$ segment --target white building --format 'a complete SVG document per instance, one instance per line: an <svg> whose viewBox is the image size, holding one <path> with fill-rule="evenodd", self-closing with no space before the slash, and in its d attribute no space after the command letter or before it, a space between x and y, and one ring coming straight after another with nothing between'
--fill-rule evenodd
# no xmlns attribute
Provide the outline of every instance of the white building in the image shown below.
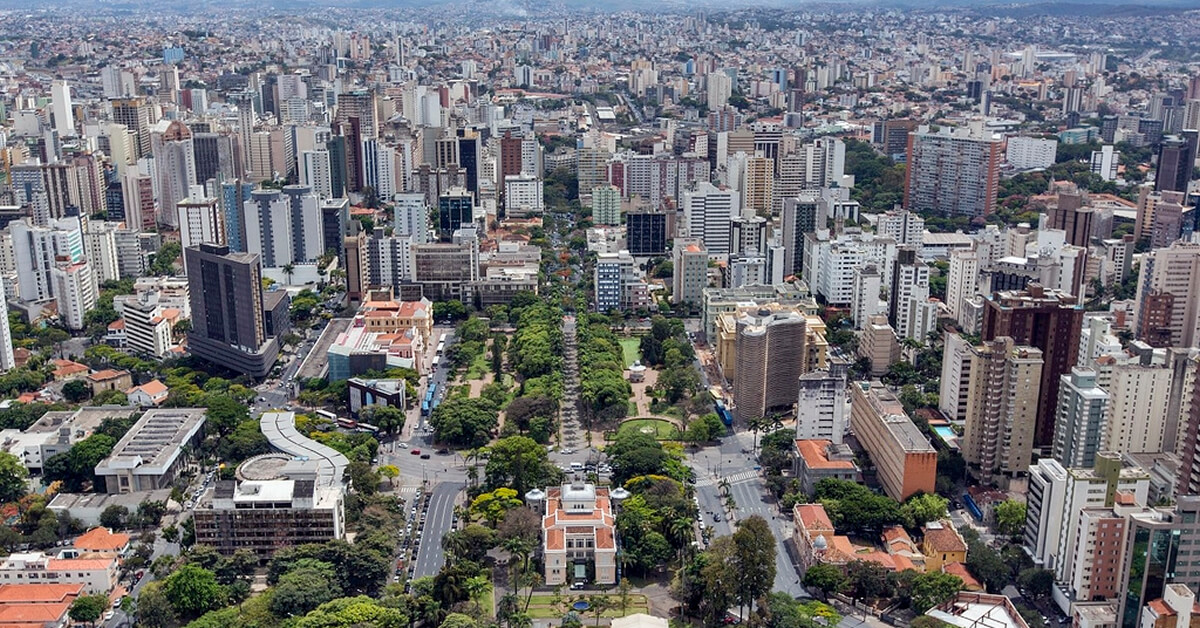
<svg viewBox="0 0 1200 628"><path fill-rule="evenodd" d="M244 217L248 252L260 255L263 268L281 268L285 266L315 262L325 251L322 214L318 197L306 186L290 185L281 190L255 190L244 206Z"/></svg>
<svg viewBox="0 0 1200 628"><path fill-rule="evenodd" d="M876 231L878 235L891 237L899 245L911 244L921 246L925 228L925 221L919 215L902 209L889 211L879 215Z"/></svg>
<svg viewBox="0 0 1200 628"><path fill-rule="evenodd" d="M60 264L51 269L50 276L59 315L69 329L80 330L85 328L85 314L96 307L97 291L89 264L85 262Z"/></svg>
<svg viewBox="0 0 1200 628"><path fill-rule="evenodd" d="M1017 170L1025 170L1047 168L1055 164L1058 140L1050 138L1038 138L1019 136L1008 138L1006 161Z"/></svg>
<svg viewBox="0 0 1200 628"><path fill-rule="evenodd" d="M1061 375L1056 415L1052 456L1068 468L1090 468L1094 463L1101 441L1109 399L1109 394L1096 385L1096 370L1073 367L1071 373Z"/></svg>
<svg viewBox="0 0 1200 628"><path fill-rule="evenodd" d="M886 305L881 299L882 278L876 265L869 263L853 268L853 279L854 283L851 307L851 315L855 323L856 329L861 329L871 317L886 312Z"/></svg>
<svg viewBox="0 0 1200 628"><path fill-rule="evenodd" d="M43 553L14 553L0 561L0 584L26 584L31 583L54 584L84 584L84 592L89 595L108 595L118 583L119 567L117 557L67 559L63 558L55 558Z"/></svg>
<svg viewBox="0 0 1200 628"><path fill-rule="evenodd" d="M398 236L413 236L413 243L420 244L426 243L429 238L429 209L426 204L424 195L420 193L401 193L394 196L394 224L393 235Z"/></svg>
<svg viewBox="0 0 1200 628"><path fill-rule="evenodd" d="M1118 176L1118 167L1120 164L1120 152L1114 150L1114 146L1110 145L1103 145L1099 151L1093 151L1091 155L1090 164L1090 168L1091 172L1098 175L1105 181L1114 181Z"/></svg>
<svg viewBox="0 0 1200 628"><path fill-rule="evenodd" d="M939 409L950 421L964 421L969 410L968 397L970 389L970 371L974 353L970 344L959 333L948 333L945 337L939 395Z"/></svg>
<svg viewBox="0 0 1200 628"><path fill-rule="evenodd" d="M85 260L83 236L78 216L51 220L46 227L33 227L26 221L16 221L9 224L17 267L19 293L22 300L27 302L42 301L52 298L55 294L51 279L51 271L58 263L79 263Z"/></svg>
<svg viewBox="0 0 1200 628"><path fill-rule="evenodd" d="M323 199L333 197L330 155L328 151L322 150L308 150L301 153L299 173L299 184L310 187L317 196Z"/></svg>
<svg viewBox="0 0 1200 628"><path fill-rule="evenodd" d="M171 336L171 323L162 316L162 306L159 291L144 291L123 301L122 314L125 322L126 342L127 346L132 353L153 356L159 358L164 357L173 347Z"/></svg>
<svg viewBox="0 0 1200 628"><path fill-rule="evenodd" d="M387 200L391 199L399 190L396 184L396 158L395 151L389 146L376 139L367 139L362 142L361 156L362 160L362 169L365 185L374 189L380 199Z"/></svg>
<svg viewBox="0 0 1200 628"><path fill-rule="evenodd" d="M708 73L706 80L706 103L709 110L716 110L726 105L732 94L733 82L730 76L722 71L717 71Z"/></svg>
<svg viewBox="0 0 1200 628"><path fill-rule="evenodd" d="M122 230L118 228L118 224L104 221L89 221L84 238L87 259L94 275L94 281L98 287L106 281L113 281L121 279L121 251L118 245L118 235Z"/></svg>
<svg viewBox="0 0 1200 628"><path fill-rule="evenodd" d="M650 301L646 285L640 276L636 260L625 250L615 253L602 253L598 255L594 272L594 283L597 311L606 312L611 310L630 309L649 305Z"/></svg>
<svg viewBox="0 0 1200 628"><path fill-rule="evenodd" d="M1172 370L1164 367L1134 364L1107 366L1113 359L1101 359L1102 364L1099 369L1111 368L1106 387L1109 397L1106 418L1100 440L1100 450L1121 453L1152 453L1162 451L1164 444L1169 402L1171 397Z"/></svg>
<svg viewBox="0 0 1200 628"><path fill-rule="evenodd" d="M504 180L505 194L505 207L506 215L512 217L541 215L544 210L544 184L541 178L535 175L508 175Z"/></svg>
<svg viewBox="0 0 1200 628"><path fill-rule="evenodd" d="M951 318L961 322L963 312L962 307L964 299L968 299L979 293L979 261L978 254L974 251L951 251L949 259L949 268L947 272L946 295L946 302Z"/></svg>
<svg viewBox="0 0 1200 628"><path fill-rule="evenodd" d="M730 251L730 228L732 219L736 216L740 216L740 196L736 190L725 188L719 188L707 182L700 182L694 191L686 191L683 195L683 205L687 236L701 239L710 255L727 255Z"/></svg>
<svg viewBox="0 0 1200 628"><path fill-rule="evenodd" d="M708 256L703 242L695 238L680 238L675 241L673 253L672 303L690 303L694 305L700 305L703 290L707 285L707 272Z"/></svg>
<svg viewBox="0 0 1200 628"><path fill-rule="evenodd" d="M3 280L0 280L0 372L6 372L15 367L15 361L12 338L8 314L7 299L4 298L4 287Z"/></svg>
<svg viewBox="0 0 1200 628"><path fill-rule="evenodd" d="M177 214L168 210L190 195L190 187L196 182L196 170L192 133L182 122L162 120L151 132L151 144L154 157L153 163L156 175L158 206L164 210L159 217L163 223L176 228Z"/></svg>
<svg viewBox="0 0 1200 628"><path fill-rule="evenodd" d="M190 197L177 203L176 207L181 246L186 248L205 243L223 245L227 244L225 217L216 198L206 198Z"/></svg>
<svg viewBox="0 0 1200 628"><path fill-rule="evenodd" d="M833 359L829 364L829 369L810 372L800 376L798 399L796 409L796 439L825 439L835 443L841 443L848 428L848 399L846 389L846 365Z"/></svg>
<svg viewBox="0 0 1200 628"><path fill-rule="evenodd" d="M60 138L76 136L69 84L64 80L53 80L51 87L51 97L52 103L53 127Z"/></svg>

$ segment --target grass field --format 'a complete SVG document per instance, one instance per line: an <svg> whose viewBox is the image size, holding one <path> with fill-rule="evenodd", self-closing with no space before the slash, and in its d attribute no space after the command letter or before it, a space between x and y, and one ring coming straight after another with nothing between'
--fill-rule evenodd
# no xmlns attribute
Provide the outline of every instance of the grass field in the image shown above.
<svg viewBox="0 0 1200 628"><path fill-rule="evenodd" d="M465 380L480 379L491 370L490 351L487 350L475 356L468 368L466 375Z"/></svg>
<svg viewBox="0 0 1200 628"><path fill-rule="evenodd" d="M654 430L654 437L658 440L677 440L681 437L678 429L672 424L664 420L656 419L634 419L622 423L617 433L629 431L640 431L645 428Z"/></svg>
<svg viewBox="0 0 1200 628"><path fill-rule="evenodd" d="M634 363L633 362L640 359L640 338L624 338L619 340L623 353L626 368Z"/></svg>
<svg viewBox="0 0 1200 628"><path fill-rule="evenodd" d="M530 617L536 619L559 619L567 613L576 598L566 595L560 597L557 604L554 595L539 595L532 596L528 612ZM610 608L601 613L601 618L614 618L636 613L648 613L648 601L644 595L631 593L627 597L627 606L623 611L620 607L620 595L598 596L607 598ZM594 612L590 610L580 614L584 624L588 626L589 620L594 621ZM586 599L592 596L577 596Z"/></svg>

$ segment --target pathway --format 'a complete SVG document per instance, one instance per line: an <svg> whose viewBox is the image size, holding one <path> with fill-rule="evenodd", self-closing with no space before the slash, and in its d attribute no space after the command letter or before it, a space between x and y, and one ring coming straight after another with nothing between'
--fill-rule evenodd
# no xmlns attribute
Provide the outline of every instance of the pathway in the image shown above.
<svg viewBox="0 0 1200 628"><path fill-rule="evenodd" d="M579 401L579 387L577 353L576 322L574 317L568 316L563 319L562 331L564 336L563 365L564 378L563 387L563 397L560 412L560 447L574 449L580 446Z"/></svg>

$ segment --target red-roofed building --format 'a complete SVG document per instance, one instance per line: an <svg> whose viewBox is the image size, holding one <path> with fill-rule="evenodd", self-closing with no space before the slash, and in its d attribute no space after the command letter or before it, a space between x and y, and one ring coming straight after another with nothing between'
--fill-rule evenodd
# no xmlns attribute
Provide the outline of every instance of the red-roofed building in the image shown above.
<svg viewBox="0 0 1200 628"><path fill-rule="evenodd" d="M95 527L75 539L73 546L82 552L98 552L118 556L122 554L128 549L130 541L129 535L120 533L114 533L103 527Z"/></svg>
<svg viewBox="0 0 1200 628"><path fill-rule="evenodd" d="M547 489L545 493L539 490L530 491L525 497L531 508L541 509L544 501L543 528L544 583L550 586L589 580L597 584L616 584L616 561L615 520L612 512L609 489L578 481Z"/></svg>
<svg viewBox="0 0 1200 628"><path fill-rule="evenodd" d="M59 359L55 359L51 361L55 368L53 372L54 381L62 381L86 376L90 370L87 366L70 360Z"/></svg>
<svg viewBox="0 0 1200 628"><path fill-rule="evenodd" d="M816 484L822 479L829 478L852 481L857 479L859 471L853 460L853 453L847 445L834 443L824 439L798 439L794 441L796 454L794 465L795 475L799 481L802 492L810 495L814 493Z"/></svg>
<svg viewBox="0 0 1200 628"><path fill-rule="evenodd" d="M85 593L91 595L109 593L117 583L118 569L118 562L116 558L86 558L68 559L54 558L42 553L14 553L0 561L0 584L7 585L34 582L45 584L82 584Z"/></svg>
<svg viewBox="0 0 1200 628"><path fill-rule="evenodd" d="M124 370L106 369L88 375L87 380L92 390L93 396L111 390L118 390L122 391L126 390L132 386L132 378L130 373Z"/></svg>
<svg viewBox="0 0 1200 628"><path fill-rule="evenodd" d="M168 398L169 388L159 380L155 379L144 384L130 388L125 392L129 403L142 407L158 406Z"/></svg>
<svg viewBox="0 0 1200 628"><path fill-rule="evenodd" d="M967 546L961 535L957 532L949 521L930 521L923 528L924 537L921 550L926 557L926 569L930 571L941 571L943 565L956 562L965 564L967 553Z"/></svg>
<svg viewBox="0 0 1200 628"><path fill-rule="evenodd" d="M947 574L958 576L963 583L963 590L980 592L984 591L984 587L966 568L964 564L955 562L944 565L942 571Z"/></svg>

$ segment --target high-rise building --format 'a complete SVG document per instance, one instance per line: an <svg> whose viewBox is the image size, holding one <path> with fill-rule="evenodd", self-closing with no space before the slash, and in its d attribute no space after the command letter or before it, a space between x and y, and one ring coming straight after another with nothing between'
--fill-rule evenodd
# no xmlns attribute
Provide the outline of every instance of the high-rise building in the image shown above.
<svg viewBox="0 0 1200 628"><path fill-rule="evenodd" d="M597 259L593 276L597 311L606 312L614 310L624 310L647 306L649 302L646 284L642 281L636 261L628 251L621 251L617 253L600 253Z"/></svg>
<svg viewBox="0 0 1200 628"><path fill-rule="evenodd" d="M667 231L668 215L664 212L644 210L630 212L626 214L626 244L630 254L636 257L645 257L661 255L667 251Z"/></svg>
<svg viewBox="0 0 1200 628"><path fill-rule="evenodd" d="M824 229L826 221L819 198L814 194L807 194L799 197L783 199L781 215L782 225L782 240L784 248L784 270L785 276L791 275L800 276L803 266L806 253L805 235L813 233L819 228Z"/></svg>
<svg viewBox="0 0 1200 628"><path fill-rule="evenodd" d="M918 129L919 121L911 119L894 119L875 122L873 129L872 142L881 148L884 154L894 159L902 160L906 158L909 133Z"/></svg>
<svg viewBox="0 0 1200 628"><path fill-rule="evenodd" d="M986 216L995 209L998 191L1002 141L996 137L988 137L963 129L932 131L927 127L923 127L909 134L904 203L905 208L914 211L929 211L947 215Z"/></svg>
<svg viewBox="0 0 1200 628"><path fill-rule="evenodd" d="M257 378L266 377L274 363L279 351L277 339L266 336L263 304L260 259L257 253L232 253L227 246L202 244L184 250L188 272L189 293L193 328L188 334L188 349L193 355L216 365Z"/></svg>
<svg viewBox="0 0 1200 628"><path fill-rule="evenodd" d="M736 190L716 187L709 183L701 182L694 191L685 192L683 196L683 207L687 233L690 237L702 239L709 254L714 255L727 255L730 251L730 228L732 219L741 214L739 196Z"/></svg>
<svg viewBox="0 0 1200 628"><path fill-rule="evenodd" d="M946 302L951 318L956 321L963 322L963 300L972 298L979 294L979 260L978 253L974 251L955 250L950 253L949 268L947 272L946 293Z"/></svg>
<svg viewBox="0 0 1200 628"><path fill-rule="evenodd" d="M992 483L998 476L1006 480L1026 474L1032 457L1037 402L1043 365L1042 352L1032 347L1015 345L1011 338L1002 337L971 348L966 379L965 424L962 453L974 475L983 483ZM963 342L956 334L956 342Z"/></svg>
<svg viewBox="0 0 1200 628"><path fill-rule="evenodd" d="M52 105L51 109L53 120L53 129L58 133L59 137L71 137L76 135L70 89L66 81L61 79L52 81L51 88L51 95Z"/></svg>
<svg viewBox="0 0 1200 628"><path fill-rule="evenodd" d="M1049 447L1053 442L1061 375L1068 374L1077 361L1083 311L1072 295L1046 290L1036 283L1030 283L1025 291L1007 291L994 294L985 300L981 337L986 342L1002 337L1011 337L1016 344L1034 347L1042 351L1043 362L1034 443L1034 447Z"/></svg>
<svg viewBox="0 0 1200 628"><path fill-rule="evenodd" d="M621 204L620 191L617 187L610 185L601 185L592 189L592 214L593 222L598 225L621 225Z"/></svg>
<svg viewBox="0 0 1200 628"><path fill-rule="evenodd" d="M299 172L299 183L312 188L315 194L322 198L334 198L330 159L330 152L326 150L302 151Z"/></svg>
<svg viewBox="0 0 1200 628"><path fill-rule="evenodd" d="M849 426L847 387L847 362L830 358L828 363L829 369L812 371L801 375L799 379L799 392L796 407L796 439L824 439L836 444L841 443Z"/></svg>
<svg viewBox="0 0 1200 628"><path fill-rule="evenodd" d="M736 323L737 344L736 361L736 375L733 381L735 420L742 424L767 416L772 411L783 408L790 409L798 397L799 377L807 371L807 319L795 311L762 309L738 317Z"/></svg>
<svg viewBox="0 0 1200 628"><path fill-rule="evenodd" d="M1096 367L1107 381L1103 387L1109 394L1107 413L1100 441L1100 450L1121 453L1152 453L1162 451L1166 437L1168 405L1171 397L1172 369L1156 366L1137 364L1111 364L1116 361L1110 356L1101 356Z"/></svg>
<svg viewBox="0 0 1200 628"><path fill-rule="evenodd" d="M86 261L78 262L60 262L50 269L50 279L59 315L68 329L81 330L86 327L85 318L86 314L96 307L97 289L92 270Z"/></svg>
<svg viewBox="0 0 1200 628"><path fill-rule="evenodd" d="M1111 143L1101 146L1101 150L1092 152L1090 163L1090 171L1099 176L1105 181L1114 181L1118 176L1118 169L1120 165L1120 160L1121 152L1115 151Z"/></svg>
<svg viewBox="0 0 1200 628"><path fill-rule="evenodd" d="M441 241L450 241L453 233L463 227L470 227L474 221L474 195L464 188L451 188L438 196L438 233Z"/></svg>
<svg viewBox="0 0 1200 628"><path fill-rule="evenodd" d="M181 122L176 120L169 123L161 133L156 127L151 134L158 193L159 206L164 209L159 218L167 225L176 227L177 214L168 210L189 196L190 188L196 182L196 164L191 131Z"/></svg>
<svg viewBox="0 0 1200 628"><path fill-rule="evenodd" d="M1046 225L1039 225L1039 228L1061 230L1066 233L1065 243L1073 246L1086 247L1090 245L1098 212L1092 207L1084 205L1084 194L1077 190L1059 192L1053 205L1046 210Z"/></svg>
<svg viewBox="0 0 1200 628"><path fill-rule="evenodd" d="M79 218L73 217L53 220L45 227L33 226L25 221L16 221L9 224L15 257L20 299L26 302L44 301L57 296L51 273L58 264L78 264L84 262L84 240Z"/></svg>
<svg viewBox="0 0 1200 628"><path fill-rule="evenodd" d="M414 243L420 244L429 241L429 210L424 201L424 196L417 193L404 193L396 195L393 213L394 217L393 234L397 236L413 236Z"/></svg>
<svg viewBox="0 0 1200 628"><path fill-rule="evenodd" d="M1051 138L1039 138L1022 136L1008 137L1006 156L1006 161L1014 168L1018 170L1044 169L1053 165L1056 161L1057 139Z"/></svg>
<svg viewBox="0 0 1200 628"><path fill-rule="evenodd" d="M1060 379L1052 455L1067 468L1091 467L1099 450L1109 401L1109 394L1098 386L1096 380L1096 370L1073 367L1071 373L1062 375Z"/></svg>
<svg viewBox="0 0 1200 628"><path fill-rule="evenodd" d="M774 160L768 157L750 156L745 158L744 168L739 186L742 192L742 211L765 216L771 213L774 197L774 186L775 169Z"/></svg>
<svg viewBox="0 0 1200 628"><path fill-rule="evenodd" d="M336 255L344 263L344 241L347 234L347 226L349 222L349 199L343 198L331 198L321 200L321 213L324 253Z"/></svg>
<svg viewBox="0 0 1200 628"><path fill-rule="evenodd" d="M220 245L227 244L225 217L221 211L217 198L199 198L189 197L177 202L177 219L180 232L180 244L185 248L205 243Z"/></svg>
<svg viewBox="0 0 1200 628"><path fill-rule="evenodd" d="M286 266L314 262L325 253L323 221L320 201L309 187L298 185L289 185L280 190L263 189L253 191L249 200L244 204L247 252L256 254L262 265L268 268L282 268Z"/></svg>
<svg viewBox="0 0 1200 628"><path fill-rule="evenodd" d="M350 232L343 241L345 256L347 300L353 305L361 303L370 281L367 235L358 221L352 221L349 226Z"/></svg>
<svg viewBox="0 0 1200 628"><path fill-rule="evenodd" d="M152 154L151 149L150 131L153 123L153 108L144 98L138 97L130 98L115 98L110 101L113 122L122 125L132 134L136 136L136 158L148 157Z"/></svg>
<svg viewBox="0 0 1200 628"><path fill-rule="evenodd" d="M3 297L6 293L3 279L0 277L0 372L7 372L16 366L13 346L13 342L8 315L7 299Z"/></svg>
<svg viewBox="0 0 1200 628"><path fill-rule="evenodd" d="M1187 192L1197 154L1197 137L1200 131L1190 130L1185 132L1180 136L1171 136L1164 138L1158 152L1157 170L1155 180L1155 190L1160 192L1167 191Z"/></svg>
<svg viewBox="0 0 1200 628"><path fill-rule="evenodd" d="M695 238L681 238L675 240L673 252L673 267L672 302L677 304L686 303L697 306L701 303L702 291L707 285L708 256L703 242Z"/></svg>
<svg viewBox="0 0 1200 628"><path fill-rule="evenodd" d="M511 217L540 216L544 210L544 184L541 178L535 175L509 175L503 182L505 205L505 215Z"/></svg>
<svg viewBox="0 0 1200 628"><path fill-rule="evenodd" d="M1162 599L1167 592L1167 586L1174 578L1177 566L1183 556L1182 551L1190 551L1190 546L1181 545L1181 528L1184 521L1176 521L1170 510L1146 508L1127 516L1127 533L1117 616L1117 625L1121 628L1137 628L1148 625L1142 619L1151 601Z"/></svg>
<svg viewBox="0 0 1200 628"><path fill-rule="evenodd" d="M1200 495L1200 354L1192 352L1179 367L1183 370L1179 396L1179 421L1175 452L1180 462L1176 485L1177 495Z"/></svg>
<svg viewBox="0 0 1200 628"><path fill-rule="evenodd" d="M889 320L901 338L909 338L924 343L931 328L929 316L919 316L922 311L921 305L929 303L929 267L917 257L919 247L911 245L903 245L897 249L898 258L892 267L893 273L890 279L889 300Z"/></svg>
<svg viewBox="0 0 1200 628"><path fill-rule="evenodd" d="M1133 322L1137 337L1155 347L1200 347L1200 244L1177 242L1167 247L1150 251L1142 256Z"/></svg>

